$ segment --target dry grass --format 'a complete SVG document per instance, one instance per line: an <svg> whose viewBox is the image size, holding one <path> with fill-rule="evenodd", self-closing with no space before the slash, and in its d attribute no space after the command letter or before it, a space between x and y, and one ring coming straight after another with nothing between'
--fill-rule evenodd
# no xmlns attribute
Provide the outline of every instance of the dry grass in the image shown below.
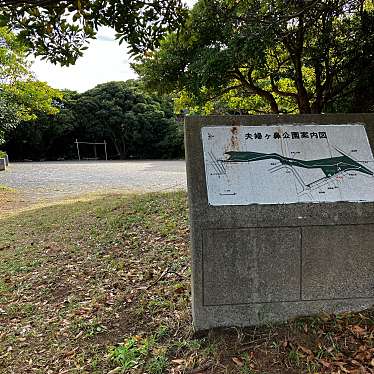
<svg viewBox="0 0 374 374"><path fill-rule="evenodd" d="M4 216L8 213L13 212L19 205L20 207L20 199L18 194L15 190L0 184L0 217Z"/></svg>
<svg viewBox="0 0 374 374"><path fill-rule="evenodd" d="M114 194L19 212L0 221L0 373L7 373L195 373L374 373L374 311L338 316L321 316L293 321L287 324L257 328L213 331L199 339L193 336L190 314L190 262L186 200L184 192L165 194L124 195Z"/></svg>

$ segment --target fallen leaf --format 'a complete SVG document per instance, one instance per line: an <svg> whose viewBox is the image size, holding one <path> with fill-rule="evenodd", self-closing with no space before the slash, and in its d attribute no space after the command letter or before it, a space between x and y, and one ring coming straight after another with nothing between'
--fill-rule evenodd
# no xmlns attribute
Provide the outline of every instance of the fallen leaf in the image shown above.
<svg viewBox="0 0 374 374"><path fill-rule="evenodd" d="M300 345L299 346L299 347L303 352L309 356L314 357L314 356L313 352L309 349Z"/></svg>
<svg viewBox="0 0 374 374"><path fill-rule="evenodd" d="M329 363L329 362L322 359L318 359L318 362L322 364L324 367L329 368L331 367L331 363Z"/></svg>
<svg viewBox="0 0 374 374"><path fill-rule="evenodd" d="M241 358L233 357L232 360L237 366L242 367L244 366L244 363L242 359Z"/></svg>
<svg viewBox="0 0 374 374"><path fill-rule="evenodd" d="M366 334L366 330L358 325L354 325L353 327L352 325L351 331L356 334L360 336L364 336Z"/></svg>
<svg viewBox="0 0 374 374"><path fill-rule="evenodd" d="M173 359L175 360L170 360L174 363L178 364L182 364L186 361L183 359Z"/></svg>
<svg viewBox="0 0 374 374"><path fill-rule="evenodd" d="M108 372L108 374L114 374L119 373L122 369L122 367L116 367L116 368Z"/></svg>

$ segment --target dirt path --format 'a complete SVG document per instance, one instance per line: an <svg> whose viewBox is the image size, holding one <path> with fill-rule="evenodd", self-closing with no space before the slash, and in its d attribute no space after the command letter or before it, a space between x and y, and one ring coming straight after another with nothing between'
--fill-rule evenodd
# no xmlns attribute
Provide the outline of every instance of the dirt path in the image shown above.
<svg viewBox="0 0 374 374"><path fill-rule="evenodd" d="M75 161L51 162L34 162L12 163L6 172L0 172L0 184L14 189L18 192L11 194L0 191L0 212L7 212L20 207L49 203L60 200L64 200L91 193L122 192L126 191L137 192L168 191L182 189L186 189L185 161L169 161L149 160L147 161L87 161L79 162Z"/></svg>

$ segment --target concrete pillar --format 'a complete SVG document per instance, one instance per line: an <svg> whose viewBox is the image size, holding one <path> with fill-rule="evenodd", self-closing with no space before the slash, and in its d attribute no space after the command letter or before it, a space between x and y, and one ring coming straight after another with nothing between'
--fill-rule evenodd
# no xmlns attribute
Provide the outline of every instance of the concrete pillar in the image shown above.
<svg viewBox="0 0 374 374"><path fill-rule="evenodd" d="M6 169L6 159L4 158L0 158L0 171L2 171Z"/></svg>

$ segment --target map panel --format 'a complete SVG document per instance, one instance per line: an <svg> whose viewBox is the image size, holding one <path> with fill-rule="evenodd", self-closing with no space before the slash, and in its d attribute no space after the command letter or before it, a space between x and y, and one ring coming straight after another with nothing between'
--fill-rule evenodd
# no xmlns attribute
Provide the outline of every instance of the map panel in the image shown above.
<svg viewBox="0 0 374 374"><path fill-rule="evenodd" d="M202 127L201 132L203 146L208 198L209 205L283 204L309 202L315 203L344 201L357 202L374 202L374 160L364 125L360 124L334 125L296 125L217 127Z"/></svg>

